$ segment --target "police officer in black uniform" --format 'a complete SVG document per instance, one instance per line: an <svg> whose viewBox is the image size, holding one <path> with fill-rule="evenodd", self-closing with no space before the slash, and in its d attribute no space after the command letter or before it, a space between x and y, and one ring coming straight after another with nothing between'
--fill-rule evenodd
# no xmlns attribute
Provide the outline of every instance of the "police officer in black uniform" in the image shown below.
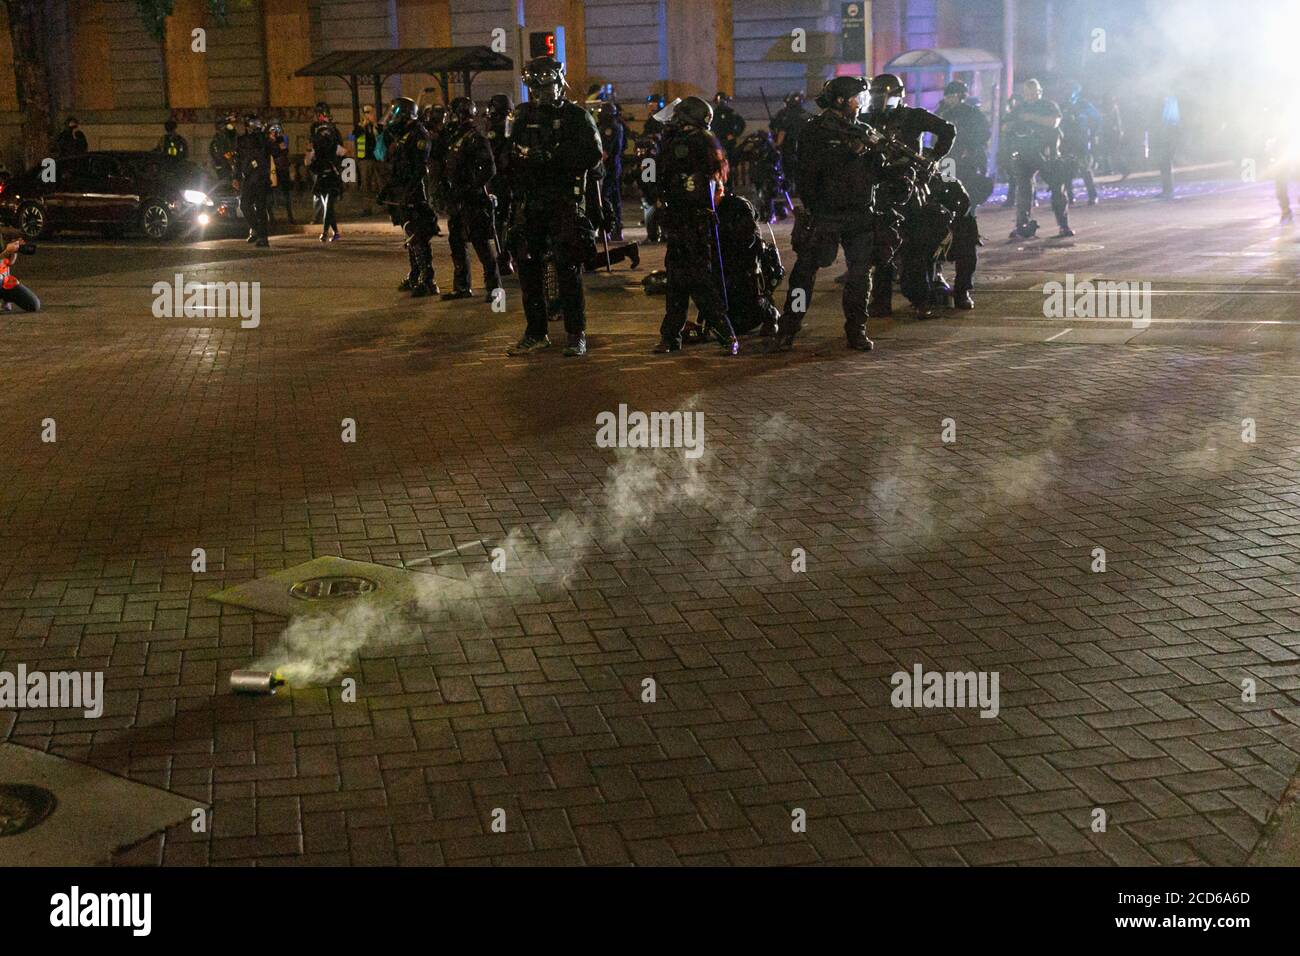
<svg viewBox="0 0 1300 956"><path fill-rule="evenodd" d="M737 161L735 155L747 123L732 106L732 97L723 91L718 91L713 99L714 119L712 129L721 142L726 153L728 162L733 164Z"/></svg>
<svg viewBox="0 0 1300 956"><path fill-rule="evenodd" d="M758 130L745 137L736 152L737 160L748 167L749 179L757 194L757 215L760 221L767 223L786 219L786 178L782 163L782 155L773 142L771 133L765 130Z"/></svg>
<svg viewBox="0 0 1300 956"><path fill-rule="evenodd" d="M250 227L248 241L260 247L269 247L268 230L268 207L271 197L274 161L263 123L258 116L250 114L244 117L244 133L238 137L236 144L236 170L241 210Z"/></svg>
<svg viewBox="0 0 1300 956"><path fill-rule="evenodd" d="M472 245L482 267L488 303L492 302L495 290L500 288L500 277L494 246L494 230L492 197L488 187L496 171L490 140L476 126L477 107L470 97L460 96L451 101L451 136L442 166L442 176L448 211L448 234L454 269L454 288L443 299L457 299L473 297L466 244Z"/></svg>
<svg viewBox="0 0 1300 956"><path fill-rule="evenodd" d="M980 237L976 209L991 193L993 182L987 174L988 150L991 134L989 123L981 109L967 101L967 85L961 81L952 81L945 87L943 101L937 114L956 128L955 144L948 156L953 160L956 178L966 190L969 200L969 212L954 219L949 257L955 266L956 276L951 292L954 307L965 310L975 308L971 293L977 262L977 251Z"/></svg>
<svg viewBox="0 0 1300 956"><path fill-rule="evenodd" d="M792 242L797 258L790 275L785 303L777 327L763 330L771 335L768 351L790 350L811 301L817 270L833 264L843 247L848 267L842 297L847 347L868 352L874 347L866 333L867 301L870 288L869 270L877 227L875 207L877 189L888 176L895 161L880 151L879 134L858 120L870 83L863 77L840 76L827 81L816 103L823 111L809 122L800 135L802 209L797 210Z"/></svg>
<svg viewBox="0 0 1300 956"><path fill-rule="evenodd" d="M1016 227L1011 234L1012 239L1034 237L1039 225L1030 217L1034 196L1034 175L1041 172L1051 191L1051 204L1062 238L1075 235L1069 225L1067 187L1071 164L1061 159L1060 142L1061 112L1057 104L1043 98L1042 86L1037 79L1028 79L1022 86L1022 94L1016 109L1008 116L1007 127L1011 168L1016 184Z"/></svg>
<svg viewBox="0 0 1300 956"><path fill-rule="evenodd" d="M508 245L505 240L507 226L509 222L513 196L509 163L510 147L510 119L514 106L508 94L495 94L489 99L487 136L494 160L495 173L488 187L494 201L494 226L497 243L499 272L503 275L511 275L514 271Z"/></svg>
<svg viewBox="0 0 1300 956"><path fill-rule="evenodd" d="M653 93L646 96L647 117L643 125L642 136L657 136L662 134L665 128L665 124L656 118L656 114L663 110L666 105L663 95Z"/></svg>
<svg viewBox="0 0 1300 956"><path fill-rule="evenodd" d="M404 227L410 268L407 277L399 286L399 291L410 291L413 297L436 295L439 291L434 276L431 240L437 233L437 219L427 197L426 178L430 147L430 133L419 120L416 103L408 97L398 97L392 103L388 111L383 133L388 167L388 181L381 193L380 200L392 210L393 222Z"/></svg>
<svg viewBox="0 0 1300 956"><path fill-rule="evenodd" d="M946 237L950 218L933 192L927 187L909 194L907 201L895 208L902 217L901 242L897 255L902 289L913 306L915 318L922 319L933 317L934 296L930 281L937 250ZM956 132L953 125L927 110L903 105L904 85L900 77L893 74L881 74L870 80L870 106L862 120L908 149L918 152L933 162L947 155L955 140ZM872 315L891 314L893 264L877 251L872 288ZM923 137L926 133L935 138L932 146L923 149ZM928 180L933 170L926 172L923 178Z"/></svg>
<svg viewBox="0 0 1300 956"><path fill-rule="evenodd" d="M623 169L623 154L626 142L625 129L617 104L611 100L604 100L595 114L602 142L604 173L602 188L603 205L607 206L609 215L606 225L611 241L622 242L622 201L621 184Z"/></svg>
<svg viewBox="0 0 1300 956"><path fill-rule="evenodd" d="M1089 207L1098 203L1098 193L1094 177L1094 150L1102 122L1102 116L1093 103L1085 98L1080 84L1074 82L1071 86L1069 101L1062 107L1061 140L1062 157L1071 165L1067 194L1068 202L1073 203L1074 179L1083 178Z"/></svg>
<svg viewBox="0 0 1300 956"><path fill-rule="evenodd" d="M654 169L662 134L652 134L642 133L635 141L635 157L637 172L637 179L643 216L643 223L646 229L647 241L651 243L658 243L662 237L659 221L657 173ZM646 166L648 160L652 165Z"/></svg>
<svg viewBox="0 0 1300 956"><path fill-rule="evenodd" d="M798 143L799 135L813 116L804 108L805 97L802 92L796 91L786 95L783 107L773 117L770 124L774 143L781 153L782 166L788 190L793 194L797 192L798 166Z"/></svg>
<svg viewBox="0 0 1300 956"><path fill-rule="evenodd" d="M442 235L441 230L437 223L437 214L446 210L446 200L443 173L443 166L454 128L449 105L434 104L425 107L420 113L419 120L429 134L430 150L427 165L427 192L429 203L435 214L434 235Z"/></svg>
<svg viewBox="0 0 1300 956"><path fill-rule="evenodd" d="M719 244L717 206L729 170L723 144L709 131L715 112L701 97L688 96L678 104L661 139L656 162L660 206L659 221L667 240L665 267L667 272L665 314L660 331L661 340L653 351L662 354L681 350L690 300L694 300L699 313L700 327L716 335L730 354L738 353L738 343L728 317Z"/></svg>
<svg viewBox="0 0 1300 956"><path fill-rule="evenodd" d="M586 355L586 320L581 267L595 252L594 232L587 213L585 195L587 177L596 173L602 162L601 136L589 112L567 98L564 65L551 55L531 59L523 75L531 98L518 106L512 119L511 169L516 193L509 239L517 265L527 325L522 339L507 351L512 355L526 355L551 346L547 330L548 313L544 277L547 257L553 257L567 340L565 356Z"/></svg>

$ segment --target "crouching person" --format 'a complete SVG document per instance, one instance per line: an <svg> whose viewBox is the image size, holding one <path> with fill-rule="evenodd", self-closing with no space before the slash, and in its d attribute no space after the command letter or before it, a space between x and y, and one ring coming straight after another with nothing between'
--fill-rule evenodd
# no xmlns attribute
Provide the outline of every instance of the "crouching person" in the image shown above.
<svg viewBox="0 0 1300 956"><path fill-rule="evenodd" d="M16 306L27 312L37 312L41 307L40 300L34 292L19 281L11 272L13 265L26 245L23 239L16 239L6 244L0 254L0 300L4 311L9 312Z"/></svg>

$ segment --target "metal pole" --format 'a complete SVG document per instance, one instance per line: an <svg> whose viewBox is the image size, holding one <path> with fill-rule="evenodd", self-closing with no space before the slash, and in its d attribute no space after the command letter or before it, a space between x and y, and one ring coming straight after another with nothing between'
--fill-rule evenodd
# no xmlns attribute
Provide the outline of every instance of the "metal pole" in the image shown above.
<svg viewBox="0 0 1300 956"><path fill-rule="evenodd" d="M1007 99L1014 93L1015 85L1015 67L1016 18L1017 14L1016 0L1003 0L1003 55L1004 75L1003 100Z"/></svg>
<svg viewBox="0 0 1300 956"><path fill-rule="evenodd" d="M873 76L873 41L874 37L873 24L873 0L864 0L863 5L864 53L864 76L869 77Z"/></svg>

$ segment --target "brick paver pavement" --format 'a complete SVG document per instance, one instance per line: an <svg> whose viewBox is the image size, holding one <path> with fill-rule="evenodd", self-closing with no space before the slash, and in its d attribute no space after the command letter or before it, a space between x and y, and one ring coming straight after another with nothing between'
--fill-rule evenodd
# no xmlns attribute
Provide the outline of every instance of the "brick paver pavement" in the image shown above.
<svg viewBox="0 0 1300 956"><path fill-rule="evenodd" d="M0 665L105 670L109 695L103 718L0 709L0 739L48 750L213 804L210 833L179 827L119 855L119 863L902 864L1230 864L1244 861L1300 762L1300 563L1300 410L1294 354L1169 343L1153 347L1011 339L989 314L982 337L959 324L886 332L870 357L841 351L829 275L802 350L783 357L648 356L658 304L608 278L593 281L593 352L586 361L506 359L518 322L471 305L388 304L385 274L354 288L332 275L315 317L307 273L323 260L303 242L259 263L242 250L182 254L200 274L266 281L261 328L149 317L147 287L172 267L133 263L48 284L49 314L11 322L0 338L9 384L0 400ZM568 513L597 516L593 541L546 544L550 567L506 570L470 612L424 619L420 642L368 648L354 669L360 700L345 704L339 688L296 688L276 698L232 698L224 679L275 643L282 620L205 600L213 591L326 554L393 565L471 544L433 563L444 575L482 575L491 548L515 528L534 540ZM611 543L608 478L619 457L595 445L595 415L623 404L646 411L692 406L705 414L705 457L688 476L679 453L633 453L662 467L658 494L635 488L631 500L658 512ZM891 673L923 669L997 671L1002 694L996 719L969 709L891 707ZM392 264L393 250L357 241L350 264ZM189 572L194 547L207 549L208 573ZM357 443L339 441L342 418L357 420ZM57 420L57 443L39 441L45 417ZM807 572L791 571L793 549L806 550ZM643 679L657 682L657 702L642 703ZM791 832L795 808L807 812L807 832ZM494 809L505 810L506 833L491 832ZM1106 810L1106 832L1092 832L1094 808ZM1243 419L1254 418L1257 441L1242 441ZM1106 571L1093 572L1094 548L1105 548Z"/></svg>

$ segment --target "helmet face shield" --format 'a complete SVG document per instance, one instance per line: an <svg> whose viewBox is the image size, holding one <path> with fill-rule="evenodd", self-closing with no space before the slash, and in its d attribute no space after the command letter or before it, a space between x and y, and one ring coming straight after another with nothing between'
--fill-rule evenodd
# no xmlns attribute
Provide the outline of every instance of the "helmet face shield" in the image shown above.
<svg viewBox="0 0 1300 956"><path fill-rule="evenodd" d="M869 99L870 109L874 111L890 110L896 108L901 104L902 98L900 94L896 91L890 90L883 90L871 93Z"/></svg>
<svg viewBox="0 0 1300 956"><path fill-rule="evenodd" d="M690 96L675 105L671 121L673 125L700 128L706 130L710 129L714 116L714 109L700 97Z"/></svg>
<svg viewBox="0 0 1300 956"><path fill-rule="evenodd" d="M543 103L554 104L562 98L565 85L565 71L563 63L552 57L539 57L528 64L524 73L524 80L531 98Z"/></svg>
<svg viewBox="0 0 1300 956"><path fill-rule="evenodd" d="M416 118L417 113L415 103L407 97L399 97L393 101L387 113L385 122L400 129Z"/></svg>

